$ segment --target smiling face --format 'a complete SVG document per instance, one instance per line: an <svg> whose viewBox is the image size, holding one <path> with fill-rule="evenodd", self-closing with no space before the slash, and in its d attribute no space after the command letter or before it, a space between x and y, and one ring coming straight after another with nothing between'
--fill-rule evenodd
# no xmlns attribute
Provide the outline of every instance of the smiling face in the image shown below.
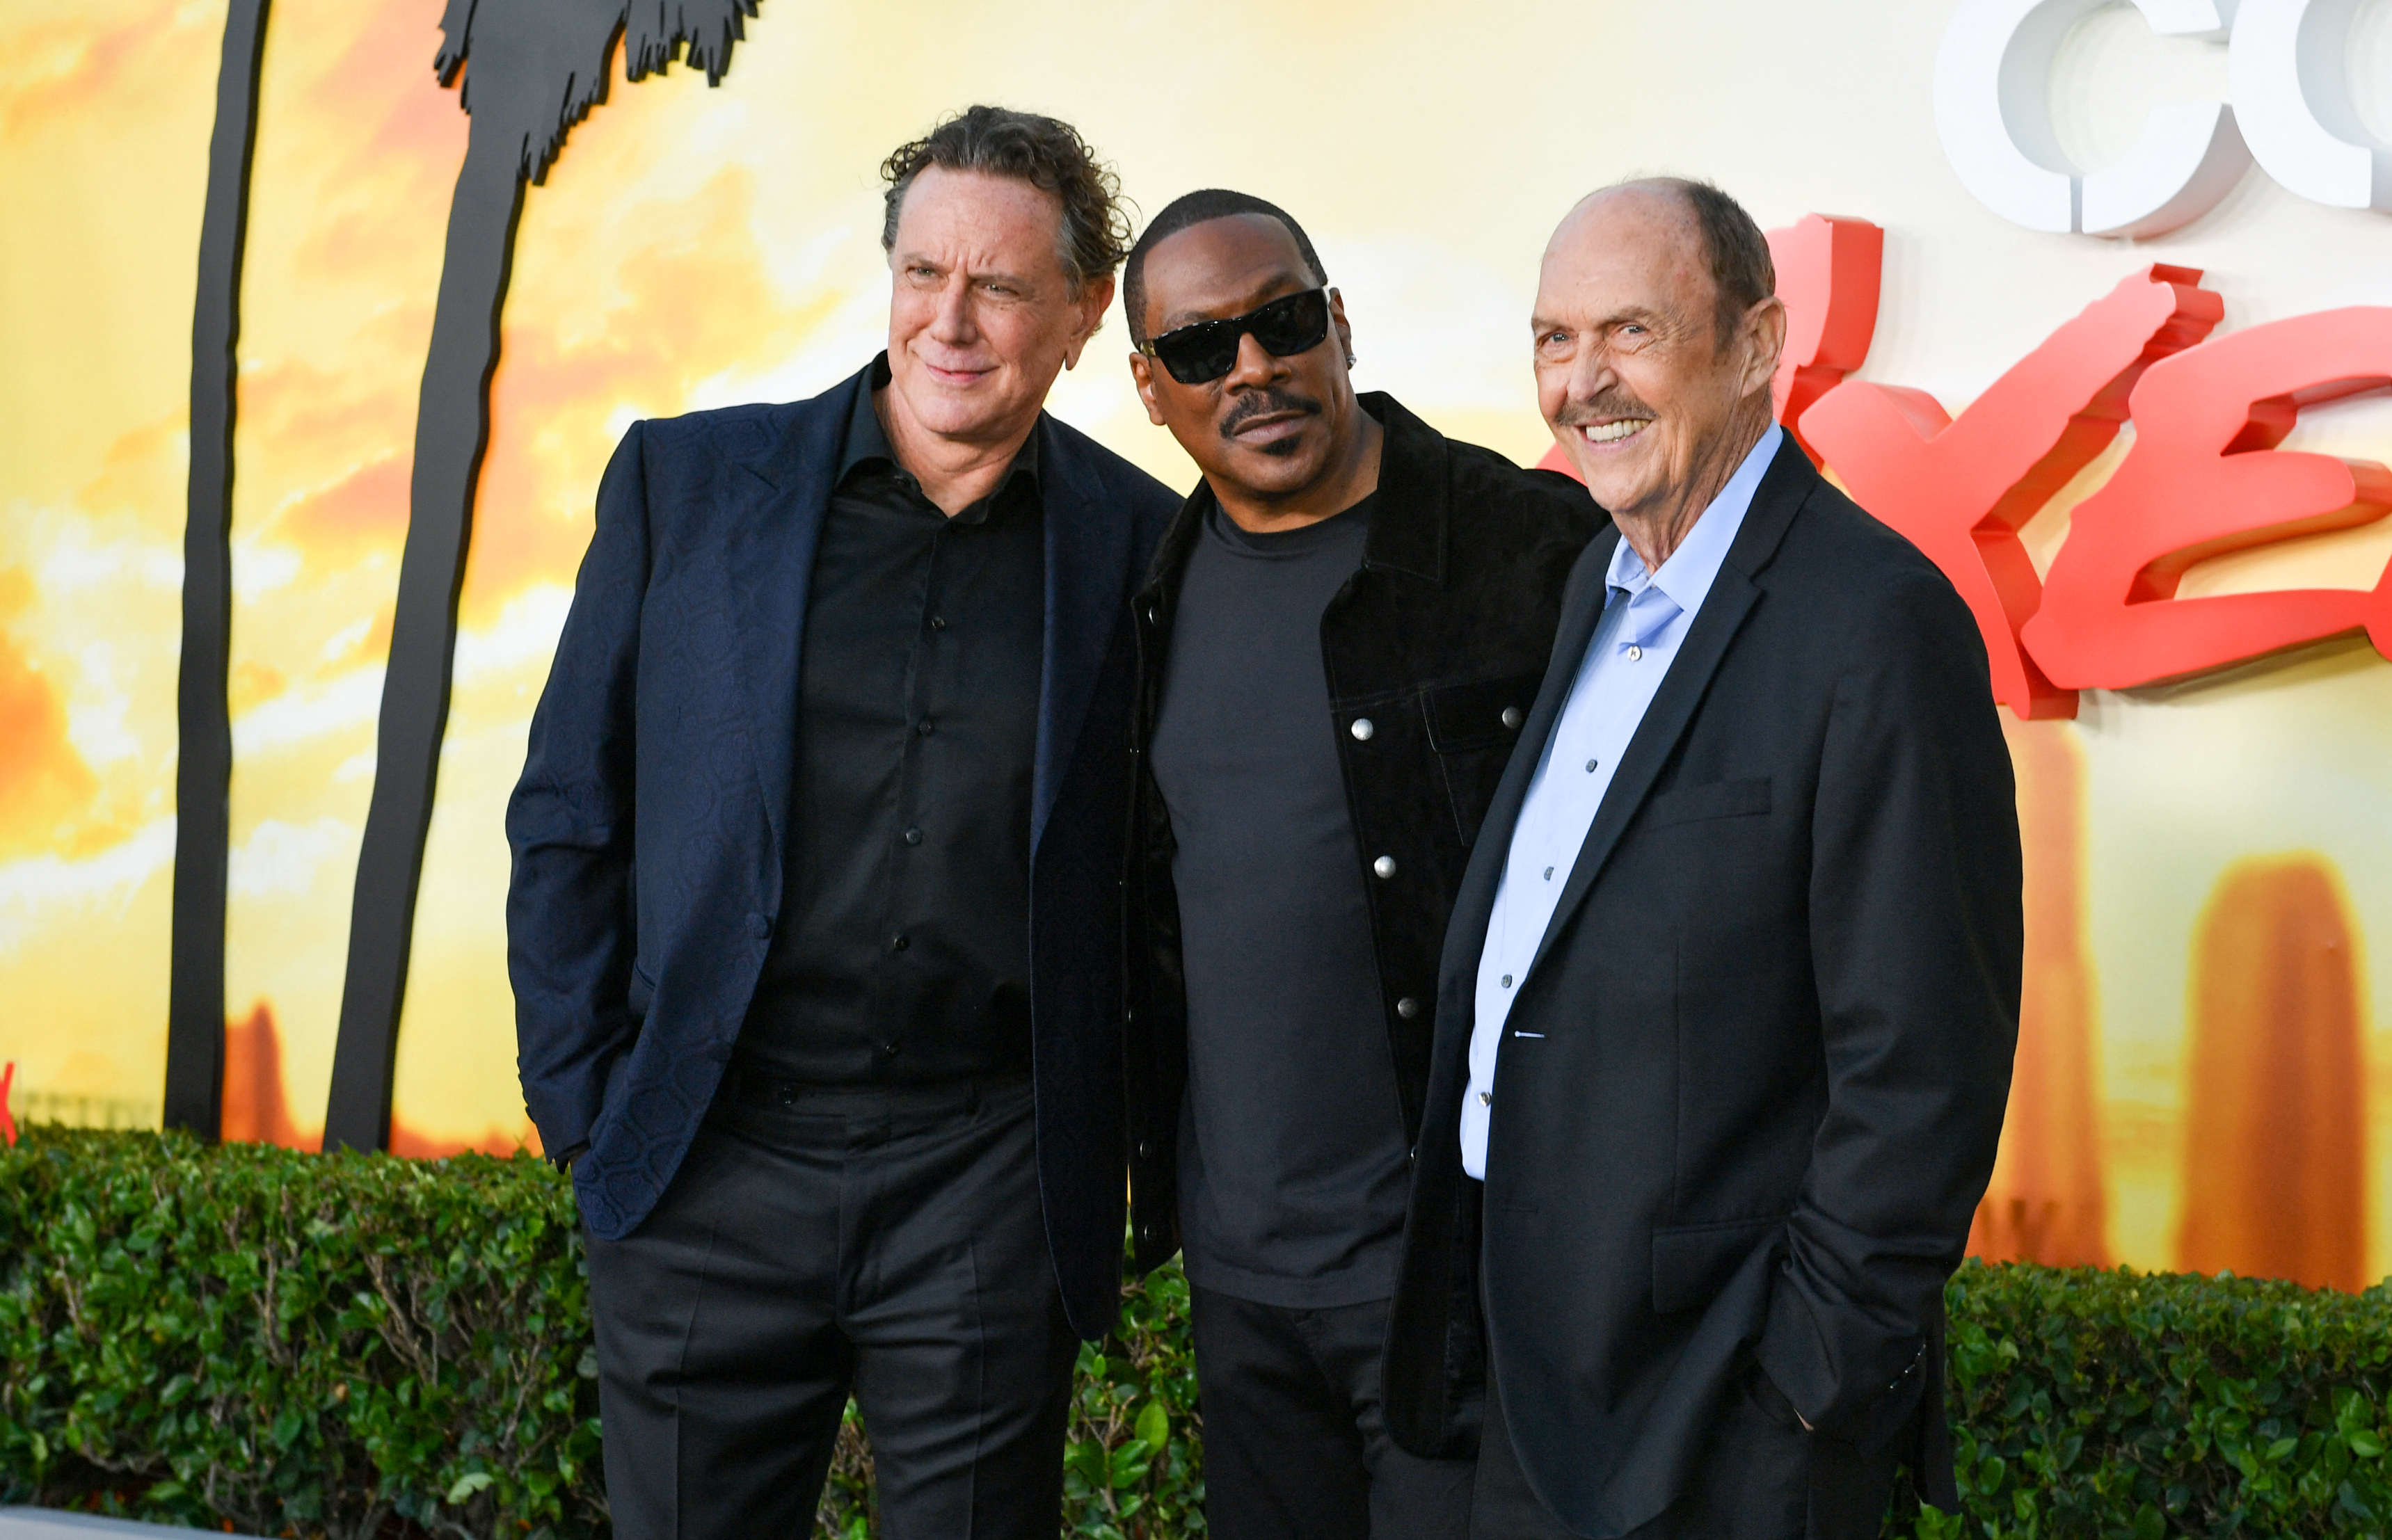
<svg viewBox="0 0 2392 1540"><path fill-rule="evenodd" d="M1057 196L1022 180L932 165L922 171L906 191L890 254L892 298L890 325L890 411L925 434L961 446L1004 447L1026 435L1060 369L1074 365L1111 300L1114 282L1109 274L1072 294L1060 247L1061 204Z"/></svg>
<svg viewBox="0 0 2392 1540"><path fill-rule="evenodd" d="M1532 326L1540 410L1596 500L1622 521L1692 522L1724 484L1770 421L1770 384L1784 330L1784 309L1774 297L1752 307L1723 344L1716 329L1715 289L1703 235L1684 198L1667 188L1632 185L1595 194L1573 210L1554 234L1544 256Z"/></svg>
<svg viewBox="0 0 2392 1540"><path fill-rule="evenodd" d="M1335 485L1353 472L1362 416L1346 372L1351 336L1339 299L1331 291L1331 330L1319 345L1289 357L1273 356L1251 334L1240 338L1236 363L1225 376L1207 382L1182 385L1158 362L1134 353L1131 369L1152 422L1167 427L1227 505L1286 506L1320 492L1333 500L1345 493ZM1287 228L1268 215L1242 213L1190 226L1152 247L1143 262L1146 335L1152 338L1193 322L1241 317L1268 302L1320 287Z"/></svg>

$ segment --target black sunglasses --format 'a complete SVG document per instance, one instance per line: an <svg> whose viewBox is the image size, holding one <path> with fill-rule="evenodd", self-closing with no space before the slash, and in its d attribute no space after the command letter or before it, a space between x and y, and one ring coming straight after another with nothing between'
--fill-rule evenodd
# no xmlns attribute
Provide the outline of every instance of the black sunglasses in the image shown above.
<svg viewBox="0 0 2392 1540"><path fill-rule="evenodd" d="M1179 384L1197 385L1218 380L1235 367L1242 336L1251 333L1262 347L1277 357L1294 356L1318 346L1327 336L1330 316L1328 289L1318 288L1277 299L1238 317L1196 322L1148 340L1138 351L1162 363Z"/></svg>

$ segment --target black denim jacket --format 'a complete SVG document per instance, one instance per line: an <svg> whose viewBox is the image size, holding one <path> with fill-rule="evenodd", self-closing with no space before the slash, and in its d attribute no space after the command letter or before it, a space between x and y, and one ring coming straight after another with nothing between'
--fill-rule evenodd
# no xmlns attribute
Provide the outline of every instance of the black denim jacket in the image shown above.
<svg viewBox="0 0 2392 1540"><path fill-rule="evenodd" d="M1369 899L1389 1039L1409 1139L1417 1138L1429 1067L1439 952L1471 846L1548 664L1564 584L1580 550L1608 521L1580 485L1550 472L1523 471L1494 452L1443 437L1383 393L1358 398L1384 431L1379 488L1362 565L1331 602L1320 623L1323 661L1357 846L1356 869ZM1135 1267L1142 1274L1177 1250L1176 1128L1187 1074L1185 1000L1169 819L1148 763L1179 586L1209 494L1200 486L1164 535L1147 582L1133 602L1139 676L1134 722L1134 785L1127 886L1127 1082Z"/></svg>

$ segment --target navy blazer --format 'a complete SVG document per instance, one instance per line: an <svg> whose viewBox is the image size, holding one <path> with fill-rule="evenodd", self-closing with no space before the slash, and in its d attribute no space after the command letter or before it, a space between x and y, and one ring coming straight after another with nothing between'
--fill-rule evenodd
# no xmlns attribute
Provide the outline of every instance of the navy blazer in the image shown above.
<svg viewBox="0 0 2392 1540"><path fill-rule="evenodd" d="M552 1152L587 1144L573 1171L582 1221L601 1237L634 1231L671 1181L715 1093L753 997L782 898L792 791L800 648L816 539L829 505L845 427L869 369L818 397L792 404L739 407L633 424L616 451L599 489L595 527L505 822L514 861L506 913L526 1106ZM1045 642L1031 809L1030 952L1038 1165L1050 1252L1070 1318L1083 1337L1098 1337L1115 1318L1122 1265L1125 1170L1120 935L1133 660L1126 603L1180 498L1082 434L1042 413L1037 424L1046 550Z"/></svg>

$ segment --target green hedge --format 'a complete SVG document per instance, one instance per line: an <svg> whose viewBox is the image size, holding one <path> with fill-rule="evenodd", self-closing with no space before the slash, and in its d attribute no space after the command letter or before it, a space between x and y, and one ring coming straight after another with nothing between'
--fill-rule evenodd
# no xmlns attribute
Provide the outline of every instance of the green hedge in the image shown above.
<svg viewBox="0 0 2392 1540"><path fill-rule="evenodd" d="M568 1188L543 1164L471 1157L424 1163L39 1129L0 1158L0 1497L285 1535L593 1536L605 1529L585 1289ZM2392 1491L2385 1456L2392 1295L2311 1292L2284 1284L1970 1265L1951 1285L1953 1393L1965 1500L1961 1516L1915 1511L1889 1521L1889 1534L1939 1537L2386 1534ZM1131 1292L1117 1337L1083 1352L1066 1481L1072 1532L1126 1540L1202 1533L1201 1425L1187 1353L1185 1285L1171 1268ZM868 1452L850 1424L823 1505L823 1528L844 1537L868 1534Z"/></svg>

